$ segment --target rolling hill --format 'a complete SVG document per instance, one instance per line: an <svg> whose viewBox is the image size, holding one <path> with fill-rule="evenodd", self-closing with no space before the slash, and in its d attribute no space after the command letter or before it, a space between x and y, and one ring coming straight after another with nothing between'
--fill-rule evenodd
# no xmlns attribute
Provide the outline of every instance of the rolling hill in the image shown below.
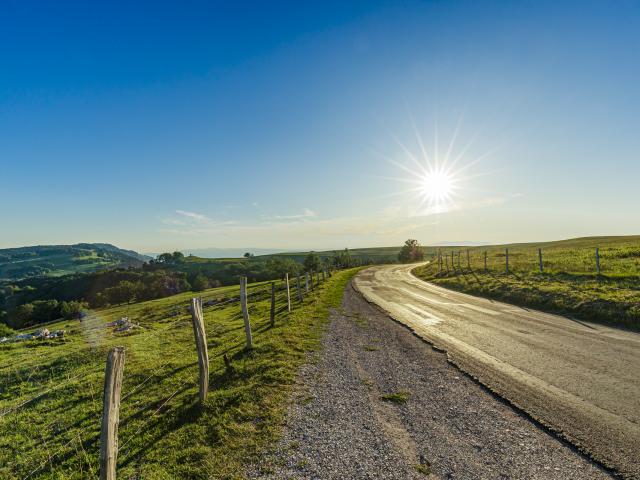
<svg viewBox="0 0 640 480"><path fill-rule="evenodd" d="M72 245L47 245L0 249L0 281L14 281L37 276L59 276L73 273L88 272L109 268L135 266L140 266L150 258L133 251L121 249L112 245L103 243L80 243Z"/></svg>

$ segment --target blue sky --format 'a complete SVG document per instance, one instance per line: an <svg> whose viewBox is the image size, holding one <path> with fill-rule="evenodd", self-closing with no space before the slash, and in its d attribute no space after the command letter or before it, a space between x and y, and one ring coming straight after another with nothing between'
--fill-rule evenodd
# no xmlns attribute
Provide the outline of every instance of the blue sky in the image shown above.
<svg viewBox="0 0 640 480"><path fill-rule="evenodd" d="M640 134L640 3L632 1L588 2L239 2L4 2L0 3L0 246L99 241L144 251L214 247L333 248L398 244L410 236L426 244L447 241L531 241L606 234L637 234L640 230ZM454 187L442 209L432 210L421 203L425 192L404 192L422 173L410 156L425 164L418 136L431 158L460 158L450 173Z"/></svg>

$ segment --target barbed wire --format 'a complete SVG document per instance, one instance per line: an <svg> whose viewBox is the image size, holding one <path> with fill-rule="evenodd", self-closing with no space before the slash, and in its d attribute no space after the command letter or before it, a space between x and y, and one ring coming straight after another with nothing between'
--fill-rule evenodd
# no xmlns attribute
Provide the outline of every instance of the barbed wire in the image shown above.
<svg viewBox="0 0 640 480"><path fill-rule="evenodd" d="M180 385L174 392L170 394L168 398L154 411L148 419L144 421L142 425L119 447L119 450L123 450L149 423L162 408L172 399L179 393L181 389L187 385L188 381L186 380L180 383ZM147 408L142 408L135 413L138 413L147 410Z"/></svg>
<svg viewBox="0 0 640 480"><path fill-rule="evenodd" d="M36 395L20 403L15 406L5 410L0 414L0 418L3 418L7 415L14 412L53 391L63 387L69 384L76 379L82 376L86 376L87 379L101 372L101 370L87 374L84 372L80 372L72 377L67 379L63 383L55 385Z"/></svg>

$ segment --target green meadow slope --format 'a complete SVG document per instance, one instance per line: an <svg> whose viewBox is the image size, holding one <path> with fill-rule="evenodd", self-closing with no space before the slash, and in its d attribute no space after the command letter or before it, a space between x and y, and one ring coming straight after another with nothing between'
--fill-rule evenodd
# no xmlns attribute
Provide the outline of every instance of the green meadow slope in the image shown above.
<svg viewBox="0 0 640 480"><path fill-rule="evenodd" d="M149 258L130 250L121 249L109 244L96 243L92 244L82 243L73 245L50 245L0 249L0 281L14 281L36 276L60 276L74 273L91 272L107 268L140 266Z"/></svg>
<svg viewBox="0 0 640 480"><path fill-rule="evenodd" d="M436 253L432 251L429 264L414 270L415 274L423 279L455 290L574 317L580 319L640 330L640 236L623 236L619 237L587 237L553 242L501 245L478 247L442 247L439 251L447 258L439 273ZM595 250L598 246L600 256L600 275L596 273ZM543 263L543 272L539 271L538 249L542 249ZM506 273L506 251L508 247L510 273ZM487 256L487 270L484 266L485 251Z"/></svg>
<svg viewBox="0 0 640 480"><path fill-rule="evenodd" d="M293 290L293 310L288 314L281 281L277 298L278 313L273 327L269 320L269 283L250 284L250 312L254 337L254 349L246 352L243 322L238 302L238 286L222 287L198 293L205 302L204 313L210 360L210 393L205 405L199 407L197 385L198 367L190 316L187 310L188 301L195 294L190 292L166 298L94 311L82 321L63 321L47 325L48 330L66 329L65 339L3 344L0 349L0 478L92 479L98 476L98 450L105 359L111 346L122 345L126 350L122 404L120 417L118 470L119 478L172 479L241 478L246 464L270 446L278 438L290 391L298 369L306 360L309 352L319 348L321 335L330 309L339 307L345 286L357 269L336 272L299 303ZM120 334L105 324L126 316L141 327ZM231 360L231 369L224 368L224 354ZM207 306L206 302L215 299L217 304Z"/></svg>

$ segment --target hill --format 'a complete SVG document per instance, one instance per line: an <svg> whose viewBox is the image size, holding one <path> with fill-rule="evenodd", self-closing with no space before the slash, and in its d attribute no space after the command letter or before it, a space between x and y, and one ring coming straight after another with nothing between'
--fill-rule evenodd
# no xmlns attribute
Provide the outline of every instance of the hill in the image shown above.
<svg viewBox="0 0 640 480"><path fill-rule="evenodd" d="M64 320L46 325L50 331L65 330L61 337L0 344L0 375L3 380L0 395L0 478L9 480L26 478L78 480L97 477L105 359L110 348L117 345L125 347L126 355L119 427L118 478L241 478L247 465L277 441L298 369L320 345L320 340L331 309L339 308L345 286L357 270L338 271L305 294L302 303L294 296L289 313L282 281L277 282L275 322L270 322L270 284L250 284L249 301L254 348L246 351L243 319L240 310L237 285L198 292L186 292L166 298L93 310L82 320ZM188 306L190 298L197 295L204 300L204 319L210 359L210 391L205 405L198 405L198 367ZM136 326L122 332L112 323L125 317Z"/></svg>
<svg viewBox="0 0 640 480"><path fill-rule="evenodd" d="M47 245L0 249L0 281L15 281L38 276L60 276L73 273L85 273L109 268L134 266L138 267L150 259L134 251L121 249L110 244L98 243L80 243L73 245Z"/></svg>

